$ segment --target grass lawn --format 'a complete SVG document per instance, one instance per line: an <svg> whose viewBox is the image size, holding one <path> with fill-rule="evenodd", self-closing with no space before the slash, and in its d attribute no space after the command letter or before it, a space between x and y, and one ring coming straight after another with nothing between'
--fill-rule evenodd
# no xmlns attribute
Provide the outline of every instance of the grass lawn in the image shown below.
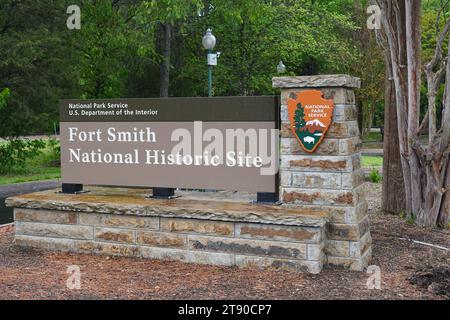
<svg viewBox="0 0 450 320"><path fill-rule="evenodd" d="M383 138L381 132L369 132L362 138L364 142L382 142L383 140Z"/></svg>
<svg viewBox="0 0 450 320"><path fill-rule="evenodd" d="M50 147L45 148L41 154L34 158L28 160L24 168L18 168L13 172L9 174L4 175L0 175L0 185L41 180L55 179L60 178L61 173L60 167L51 163L54 158L53 152Z"/></svg>
<svg viewBox="0 0 450 320"><path fill-rule="evenodd" d="M362 159L362 163L363 167L382 167L383 165L383 157L371 156L363 156Z"/></svg>

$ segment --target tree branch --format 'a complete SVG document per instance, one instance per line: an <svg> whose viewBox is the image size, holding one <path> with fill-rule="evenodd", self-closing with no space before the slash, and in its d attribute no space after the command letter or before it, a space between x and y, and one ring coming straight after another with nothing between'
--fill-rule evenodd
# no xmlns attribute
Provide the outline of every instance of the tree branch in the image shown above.
<svg viewBox="0 0 450 320"><path fill-rule="evenodd" d="M447 57L446 70L446 79L445 96L444 109L442 113L441 140L439 148L441 152L445 151L450 141L450 65L449 61L450 57L450 41L449 39L448 53Z"/></svg>
<svg viewBox="0 0 450 320"><path fill-rule="evenodd" d="M438 64L442 62L442 50L443 44L447 35L450 30L450 20L449 18L442 32L436 39L436 46L435 53L431 61L425 65L425 69L428 70L432 71Z"/></svg>

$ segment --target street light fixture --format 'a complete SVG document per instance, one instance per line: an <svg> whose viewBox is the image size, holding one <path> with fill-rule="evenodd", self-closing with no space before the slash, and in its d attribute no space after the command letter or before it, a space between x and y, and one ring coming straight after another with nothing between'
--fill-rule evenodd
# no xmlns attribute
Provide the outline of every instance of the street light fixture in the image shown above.
<svg viewBox="0 0 450 320"><path fill-rule="evenodd" d="M212 51L214 48L216 44L216 39L214 35L212 33L212 29L208 28L205 35L203 36L202 43L207 53L208 76L208 96L212 97L212 70L213 66L217 66L217 58L218 58L220 54L219 52L215 53Z"/></svg>
<svg viewBox="0 0 450 320"><path fill-rule="evenodd" d="M280 74L282 74L286 72L286 67L283 62L283 61L280 60L279 64L277 66L277 72Z"/></svg>

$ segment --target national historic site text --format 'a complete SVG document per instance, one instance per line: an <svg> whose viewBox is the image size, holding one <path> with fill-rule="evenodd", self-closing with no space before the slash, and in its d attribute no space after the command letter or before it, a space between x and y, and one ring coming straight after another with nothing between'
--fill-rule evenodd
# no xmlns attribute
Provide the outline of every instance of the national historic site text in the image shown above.
<svg viewBox="0 0 450 320"><path fill-rule="evenodd" d="M230 167L249 167L262 168L264 164L262 157L245 153L241 151L229 151L225 153L213 147L202 150L196 154L190 154L191 147L190 134L184 136L175 132L170 139L178 143L172 148L171 154L165 150L153 149L147 149L142 152L138 149L133 149L129 152L115 153L105 152L100 148L91 149L73 148L68 147L69 159L69 163L118 164L131 164L162 165L211 166L216 167L222 165ZM157 135L149 126L142 129L134 128L128 131L120 131L114 127L110 127L105 131L98 129L91 131L80 130L78 127L68 127L69 142L82 142L87 143L91 142L130 143L143 143L151 145L158 142ZM236 136L245 131L239 130L226 130L225 136L234 141Z"/></svg>

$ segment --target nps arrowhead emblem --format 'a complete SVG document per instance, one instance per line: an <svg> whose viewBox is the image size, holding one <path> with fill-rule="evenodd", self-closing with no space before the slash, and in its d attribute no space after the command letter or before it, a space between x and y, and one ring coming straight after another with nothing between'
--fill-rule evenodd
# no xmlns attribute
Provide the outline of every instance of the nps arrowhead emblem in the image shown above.
<svg viewBox="0 0 450 320"><path fill-rule="evenodd" d="M316 90L306 90L296 94L296 99L290 98L288 101L288 109L291 129L297 139L304 150L309 153L314 153L323 140L328 130L332 123L333 113L335 105L333 100L324 99L323 92Z"/></svg>

